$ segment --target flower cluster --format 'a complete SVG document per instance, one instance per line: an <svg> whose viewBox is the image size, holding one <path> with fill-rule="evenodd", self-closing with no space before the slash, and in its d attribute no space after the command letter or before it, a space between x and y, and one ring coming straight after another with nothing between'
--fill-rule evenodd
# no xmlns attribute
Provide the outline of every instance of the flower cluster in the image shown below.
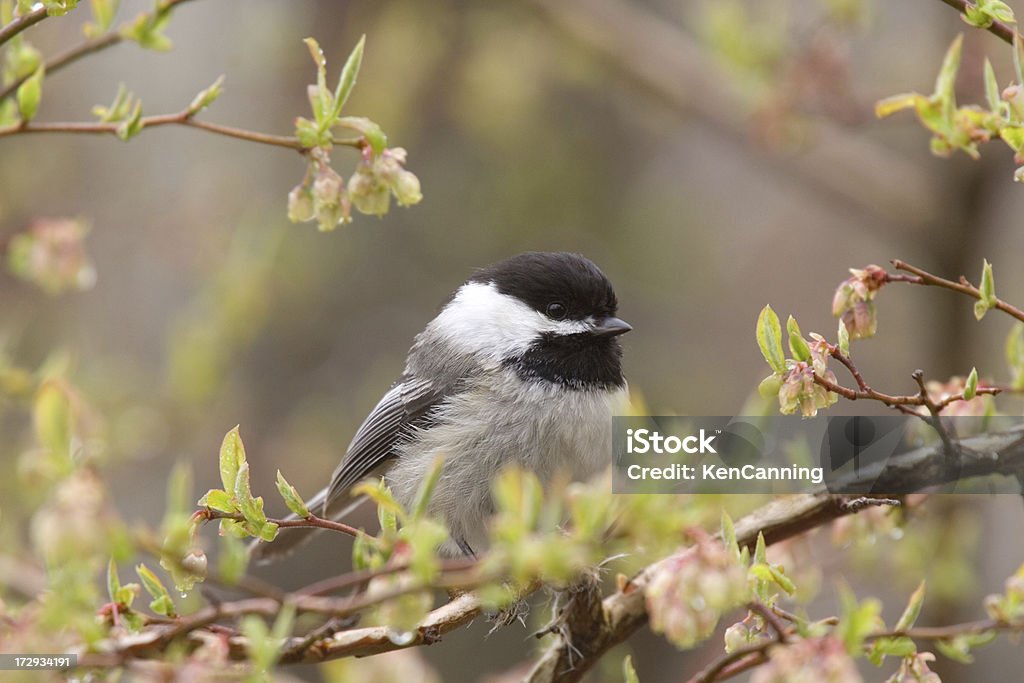
<svg viewBox="0 0 1024 683"><path fill-rule="evenodd" d="M9 247L8 260L11 271L20 278L32 282L51 294L58 294L68 289L89 290L96 282L96 270L84 247L84 239L88 232L88 226L81 220L65 219L40 219L34 222L28 230L12 237Z"/></svg>
<svg viewBox="0 0 1024 683"><path fill-rule="evenodd" d="M736 555L730 552L718 542L706 537L699 537L696 545L687 552L670 558L657 566L646 593L647 610L650 616L653 630L663 634L677 646L684 648L691 647L710 636L724 612L746 601L749 595L747 573Z"/></svg>
<svg viewBox="0 0 1024 683"><path fill-rule="evenodd" d="M904 658L898 671L887 679L886 683L941 683L940 677L929 669L928 662L935 660L935 655L929 652L921 652Z"/></svg>
<svg viewBox="0 0 1024 683"><path fill-rule="evenodd" d="M825 409L838 402L838 396L814 381L815 374L834 384L838 382L835 375L828 367L828 360L832 348L821 335L811 333L812 343L808 345L810 360L791 362L791 367L783 377L778 394L780 410L783 414L792 414L799 410L803 417L814 417L819 409Z"/></svg>
<svg viewBox="0 0 1024 683"><path fill-rule="evenodd" d="M392 194L401 206L412 206L422 200L419 178L404 168L408 153L402 148L388 148L376 155L367 147L357 169L347 182L329 165L326 152L318 149L311 153L315 160L303 181L291 190L288 199L288 217L293 222L303 222L316 219L321 231L330 231L339 224L349 224L352 220L351 213L353 207L363 214L381 216L389 211Z"/></svg>
<svg viewBox="0 0 1024 683"><path fill-rule="evenodd" d="M851 276L838 285L833 298L832 307L833 316L840 318L845 325L851 340L874 336L877 326L877 319L874 301L875 294L888 280L888 274L884 269L876 265L869 265L863 269L850 269Z"/></svg>
<svg viewBox="0 0 1024 683"><path fill-rule="evenodd" d="M790 645L778 645L769 650L770 658L768 664L758 669L751 679L751 683L863 683L855 664L848 654L842 642L834 636L804 639Z"/></svg>

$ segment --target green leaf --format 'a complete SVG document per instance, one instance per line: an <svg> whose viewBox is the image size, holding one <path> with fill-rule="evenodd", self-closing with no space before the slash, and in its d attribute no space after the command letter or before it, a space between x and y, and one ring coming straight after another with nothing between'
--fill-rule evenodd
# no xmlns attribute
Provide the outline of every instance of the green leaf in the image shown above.
<svg viewBox="0 0 1024 683"><path fill-rule="evenodd" d="M773 373L762 380L758 386L758 393L762 398L769 399L777 397L782 385L782 376Z"/></svg>
<svg viewBox="0 0 1024 683"><path fill-rule="evenodd" d="M928 99L917 93L904 93L885 98L878 101L875 105L875 114L877 118L883 118L902 110L907 109L916 109L921 101Z"/></svg>
<svg viewBox="0 0 1024 683"><path fill-rule="evenodd" d="M117 572L116 564L113 558L110 558L108 562L107 575L107 582L108 596L112 602L117 602L117 596L121 590L121 586Z"/></svg>
<svg viewBox="0 0 1024 683"><path fill-rule="evenodd" d="M1019 33L1015 31L1013 42L1013 60L1014 70L1016 77L1016 83L1020 84L1024 84L1024 44Z"/></svg>
<svg viewBox="0 0 1024 683"><path fill-rule="evenodd" d="M837 630L839 635L845 646L848 653L854 656L858 655L862 649L865 638L881 624L879 616L881 609L881 604L878 600L870 598L859 604L853 594L848 587L841 587L840 592L842 607L842 612Z"/></svg>
<svg viewBox="0 0 1024 683"><path fill-rule="evenodd" d="M994 289L994 278L991 264L985 259L983 262L983 270L980 291L982 297L993 307L996 302L996 297Z"/></svg>
<svg viewBox="0 0 1024 683"><path fill-rule="evenodd" d="M239 510L243 516L255 529L259 529L268 522L263 511L263 501L261 497L254 497L251 491L249 477L249 466L247 462L243 462L239 467L234 488L235 497Z"/></svg>
<svg viewBox="0 0 1024 683"><path fill-rule="evenodd" d="M207 507L221 512L230 513L234 513L239 511L233 499L232 494L220 489L211 489L198 500L197 504L202 507Z"/></svg>
<svg viewBox="0 0 1024 683"><path fill-rule="evenodd" d="M984 64L984 76L986 99L990 110L994 113L998 114L1002 108L1002 101L994 69L990 61L986 58Z"/></svg>
<svg viewBox="0 0 1024 683"><path fill-rule="evenodd" d="M153 599L149 606L155 613L170 617L176 616L176 612L174 604L167 590L157 576L147 567L143 564L139 564L136 568L137 573L142 581L143 586Z"/></svg>
<svg viewBox="0 0 1024 683"><path fill-rule="evenodd" d="M624 683L640 683L639 678L634 668L631 655L626 655L623 661L623 667Z"/></svg>
<svg viewBox="0 0 1024 683"><path fill-rule="evenodd" d="M886 656L891 656L904 657L916 654L917 650L916 644L910 638L904 637L891 637L887 638L879 638L874 641L868 653L868 658L870 662L876 666L880 666Z"/></svg>
<svg viewBox="0 0 1024 683"><path fill-rule="evenodd" d="M796 587L792 580L788 578L779 566L769 565L770 573L773 581L788 594L791 595L795 593Z"/></svg>
<svg viewBox="0 0 1024 683"><path fill-rule="evenodd" d="M309 517L310 513L304 501L295 488L287 482L280 470L277 470L277 488L290 511L299 517L304 519Z"/></svg>
<svg viewBox="0 0 1024 683"><path fill-rule="evenodd" d="M336 120L336 125L354 130L362 134L373 151L375 155L381 153L387 146L387 138L380 126L368 118L362 117L342 117Z"/></svg>
<svg viewBox="0 0 1024 683"><path fill-rule="evenodd" d="M838 340L838 346L841 353L845 356L849 356L850 350L850 339L848 329L842 319L839 319L837 334Z"/></svg>
<svg viewBox="0 0 1024 683"><path fill-rule="evenodd" d="M142 118L142 102L137 100L131 110L130 114L126 116L116 130L116 135L123 141L127 141L142 131L144 124Z"/></svg>
<svg viewBox="0 0 1024 683"><path fill-rule="evenodd" d="M312 148L325 145L329 143L329 139L325 139L315 122L303 117L297 117L295 121L295 134L300 143L306 148Z"/></svg>
<svg viewBox="0 0 1024 683"><path fill-rule="evenodd" d="M334 106L332 120L338 117L356 82L361 65L366 37L364 33L350 54L342 70L334 96Z"/></svg>
<svg viewBox="0 0 1024 683"><path fill-rule="evenodd" d="M759 314L756 331L757 342L764 357L774 372L782 375L785 371L785 359L782 344L782 335L780 321L770 305L766 305Z"/></svg>
<svg viewBox="0 0 1024 683"><path fill-rule="evenodd" d="M16 98L20 117L24 121L30 121L35 117L41 100L42 92L42 83L45 71L45 67L41 64L31 76L22 83L17 89Z"/></svg>
<svg viewBox="0 0 1024 683"><path fill-rule="evenodd" d="M953 118L956 109L955 88L955 81L961 59L963 35L959 34L954 40L948 49L944 57L941 68L936 80L934 98L942 104L943 120L952 125Z"/></svg>
<svg viewBox="0 0 1024 683"><path fill-rule="evenodd" d="M324 130L328 128L336 117L331 115L333 111L333 97L326 84L326 59L323 52L315 38L309 37L304 40L309 50L317 69L317 84L312 91L311 106L319 130Z"/></svg>
<svg viewBox="0 0 1024 683"><path fill-rule="evenodd" d="M763 532L759 532L756 542L753 560L755 563L767 565L766 544Z"/></svg>
<svg viewBox="0 0 1024 683"><path fill-rule="evenodd" d="M219 470L225 491L233 491L236 484L239 468L246 460L244 445L240 436L239 426L236 426L228 432L223 439L219 454Z"/></svg>
<svg viewBox="0 0 1024 683"><path fill-rule="evenodd" d="M974 312L976 319L980 321L988 311L996 305L997 300L994 289L994 278L991 264L986 260L983 261L983 271L979 291L980 299L975 303Z"/></svg>
<svg viewBox="0 0 1024 683"><path fill-rule="evenodd" d="M913 627L920 613L925 595L925 591L926 587L925 580L922 580L910 597L907 606L895 626L895 631L905 631Z"/></svg>
<svg viewBox="0 0 1024 683"><path fill-rule="evenodd" d="M214 102L222 93L225 76L221 74L212 85L198 93L190 104L187 110L190 116L196 114L204 109Z"/></svg>
<svg viewBox="0 0 1024 683"><path fill-rule="evenodd" d="M740 552L733 521L726 511L723 508L721 518L721 534L725 548L731 551L738 557Z"/></svg>
<svg viewBox="0 0 1024 683"><path fill-rule="evenodd" d="M792 358L799 361L809 361L811 356L810 350L806 342L803 338L799 327L794 317L790 315L787 321L787 330L789 338L789 346Z"/></svg>
<svg viewBox="0 0 1024 683"><path fill-rule="evenodd" d="M963 394L965 400L972 400L977 394L978 373L977 372L976 367L974 367L966 380L965 387Z"/></svg>
<svg viewBox="0 0 1024 683"><path fill-rule="evenodd" d="M110 28L116 15L119 4L119 0L90 0L94 21L86 23L83 28L86 37L93 38L97 37Z"/></svg>

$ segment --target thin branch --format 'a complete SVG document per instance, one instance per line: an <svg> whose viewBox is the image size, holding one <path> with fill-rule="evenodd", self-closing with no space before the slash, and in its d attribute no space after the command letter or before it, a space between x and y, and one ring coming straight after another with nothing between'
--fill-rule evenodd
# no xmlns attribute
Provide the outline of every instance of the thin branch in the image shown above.
<svg viewBox="0 0 1024 683"><path fill-rule="evenodd" d="M72 63L88 55L120 43L126 40L119 27L94 38L89 39L59 54L44 62L45 73L51 74ZM27 75L0 89L0 102L14 93L17 89L30 75ZM168 11L189 0L166 0L157 11ZM0 44L4 43L0 39Z"/></svg>
<svg viewBox="0 0 1024 683"><path fill-rule="evenodd" d="M911 273L916 277L895 276L890 275L887 281L897 281L928 286L935 286L951 290L979 300L982 298L981 292L963 276L956 282L939 277L917 267L895 258L891 262L895 268ZM1024 311L1002 300L997 298L994 308L998 309L1020 321L1024 322Z"/></svg>
<svg viewBox="0 0 1024 683"><path fill-rule="evenodd" d="M297 137L273 135L198 120L194 118L194 113L187 109L174 114L166 114L143 117L140 122L143 130L148 128L171 125L179 125L195 128L219 135L257 143L292 149L305 153L308 149ZM119 123L90 122L20 122L0 129L0 138L27 133L59 133L117 135L121 126ZM333 144L361 149L366 145L365 138L343 138L333 140Z"/></svg>
<svg viewBox="0 0 1024 683"><path fill-rule="evenodd" d="M31 11L27 14L15 18L8 24L0 28L0 47L6 43L21 32L45 19L48 15L45 7L41 6Z"/></svg>
<svg viewBox="0 0 1024 683"><path fill-rule="evenodd" d="M986 29L991 33L1012 46L1016 33L1015 29L1008 25L995 19L992 24ZM966 13L967 8L975 6L965 0L940 0L945 4L956 9L963 15Z"/></svg>
<svg viewBox="0 0 1024 683"><path fill-rule="evenodd" d="M362 531L346 524L311 514L306 519L276 519L268 518L267 521L276 525L280 528L316 528L329 530L341 533L355 538L365 534ZM241 513L229 513L207 508L193 514L194 518L210 521L221 519L227 519L244 522L245 518Z"/></svg>

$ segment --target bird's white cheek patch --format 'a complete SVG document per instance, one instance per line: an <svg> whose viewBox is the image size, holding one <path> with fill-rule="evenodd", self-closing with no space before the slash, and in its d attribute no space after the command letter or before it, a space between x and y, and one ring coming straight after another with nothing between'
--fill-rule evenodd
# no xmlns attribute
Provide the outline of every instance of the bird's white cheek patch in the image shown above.
<svg viewBox="0 0 1024 683"><path fill-rule="evenodd" d="M485 357L497 362L523 352L544 333L573 334L588 331L592 324L586 321L553 321L516 298L499 292L493 283L469 283L460 288L453 299L429 325L461 351Z"/></svg>

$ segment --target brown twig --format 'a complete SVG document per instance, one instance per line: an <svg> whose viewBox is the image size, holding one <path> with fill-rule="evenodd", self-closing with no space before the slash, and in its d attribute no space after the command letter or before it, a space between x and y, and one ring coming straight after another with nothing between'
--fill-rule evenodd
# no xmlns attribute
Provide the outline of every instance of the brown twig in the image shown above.
<svg viewBox="0 0 1024 683"><path fill-rule="evenodd" d="M194 113L187 109L177 113L148 116L141 119L142 129L170 125L180 125L199 129L216 134L257 143L287 148L302 152L308 150L296 137L272 135L194 119ZM116 135L121 127L119 123L89 122L21 122L0 129L0 137L29 133L52 133L101 134ZM361 138L335 139L334 144L359 148L365 146L365 140Z"/></svg>
<svg viewBox="0 0 1024 683"><path fill-rule="evenodd" d="M995 19L992 24L986 29L991 33L1012 46L1016 33L1015 29L1008 25ZM958 10L961 15L965 14L968 7L974 6L965 0L940 0L945 4Z"/></svg>
<svg viewBox="0 0 1024 683"><path fill-rule="evenodd" d="M72 63L88 55L120 43L126 40L119 27L108 31L100 36L87 40L60 53L44 63L44 69L47 74L51 74ZM14 93L17 89L31 75L26 75L0 89L0 102ZM157 11L165 12L189 0L166 0ZM4 40L0 40L1 45Z"/></svg>
<svg viewBox="0 0 1024 683"><path fill-rule="evenodd" d="M306 519L276 519L268 518L267 521L276 525L280 528L317 528L329 530L345 534L356 538L365 533L347 524L324 518L311 514ZM193 516L204 521L210 521L222 519L227 519L244 522L245 518L241 513L228 513L208 508L196 512Z"/></svg>
<svg viewBox="0 0 1024 683"><path fill-rule="evenodd" d="M928 286L935 286L951 290L979 300L982 298L981 292L962 275L958 282L939 277L924 270L898 259L893 259L891 262L895 268L911 273L916 277L889 275L887 281L896 281ZM1020 321L1024 322L1024 311L1002 300L997 298L994 307L998 309Z"/></svg>
<svg viewBox="0 0 1024 683"><path fill-rule="evenodd" d="M16 17L8 24L0 28L0 47L23 31L41 21L48 16L46 8L41 6L24 15Z"/></svg>

